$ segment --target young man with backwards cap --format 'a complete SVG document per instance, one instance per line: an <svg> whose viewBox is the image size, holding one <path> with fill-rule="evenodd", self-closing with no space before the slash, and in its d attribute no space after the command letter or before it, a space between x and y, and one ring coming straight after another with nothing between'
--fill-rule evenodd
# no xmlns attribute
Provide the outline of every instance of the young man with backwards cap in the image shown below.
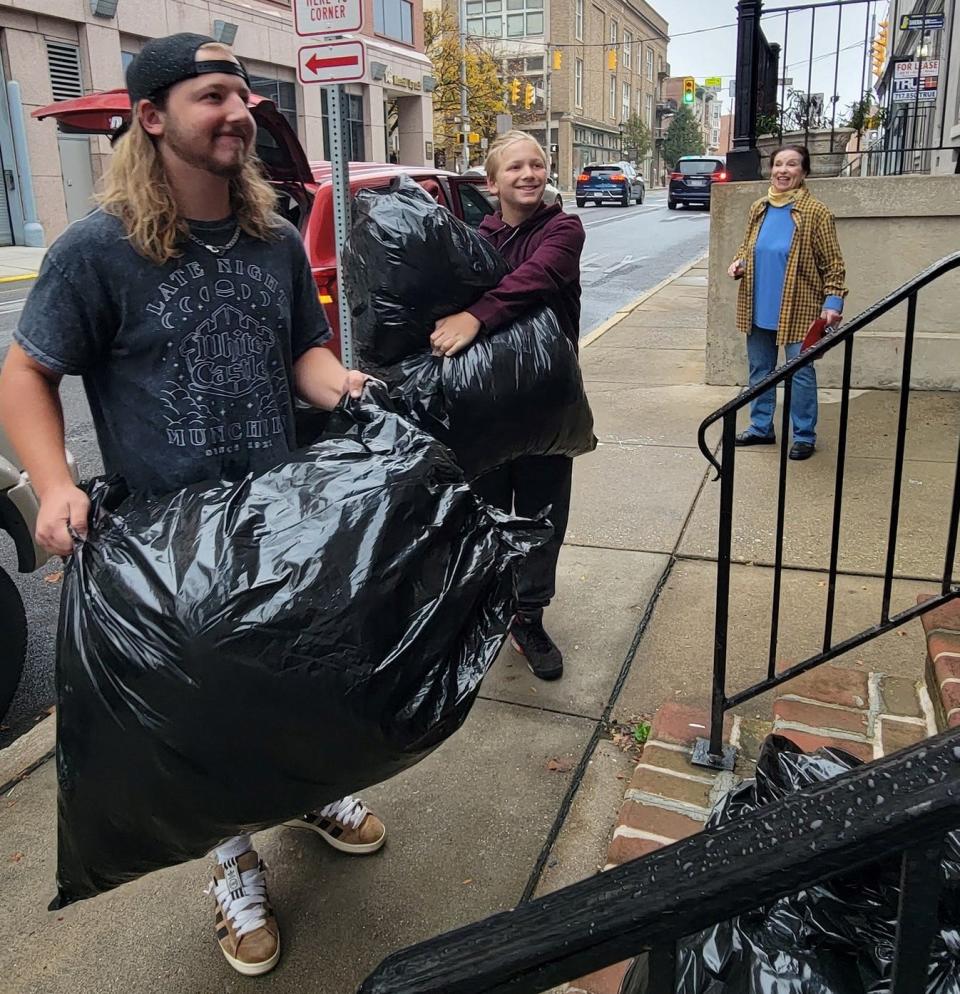
<svg viewBox="0 0 960 994"><path fill-rule="evenodd" d="M26 305L0 377L0 417L41 498L36 537L45 548L65 557L73 551L73 537L87 535L89 501L73 482L66 463L59 383L63 375L82 375L107 473L123 475L132 491L148 494L170 492L201 480L236 480L276 464L294 447L294 397L331 410L346 392L359 397L366 376L346 369L324 345L330 336L298 231L274 213L274 195L251 155L257 128L247 105L250 92L246 71L229 50L203 35L181 34L149 41L126 70L132 113L130 130L118 140L97 210L68 229L50 249ZM258 975L273 969L280 951L278 926L267 896L265 871L246 834L219 847L211 888L216 900L216 935L227 962L244 975ZM359 800L349 796L297 821L343 852L366 855L384 845L385 827Z"/></svg>

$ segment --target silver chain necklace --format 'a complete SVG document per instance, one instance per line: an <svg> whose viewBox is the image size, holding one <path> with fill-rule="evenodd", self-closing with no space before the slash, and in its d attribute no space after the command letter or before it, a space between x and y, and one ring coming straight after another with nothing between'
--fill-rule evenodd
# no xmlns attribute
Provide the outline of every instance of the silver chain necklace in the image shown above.
<svg viewBox="0 0 960 994"><path fill-rule="evenodd" d="M220 255L232 249L237 243L240 237L242 229L240 225L238 224L234 233L230 240L223 246L212 245L195 236L191 231L189 234L189 238L198 245L206 249L214 255Z"/></svg>

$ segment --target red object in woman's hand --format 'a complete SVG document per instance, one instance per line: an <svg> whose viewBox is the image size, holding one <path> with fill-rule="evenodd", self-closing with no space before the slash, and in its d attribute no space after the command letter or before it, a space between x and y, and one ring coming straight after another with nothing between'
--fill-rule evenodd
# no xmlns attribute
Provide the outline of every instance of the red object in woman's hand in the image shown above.
<svg viewBox="0 0 960 994"><path fill-rule="evenodd" d="M807 332L802 344L801 352L805 352L814 345L821 340L828 326L827 321L821 317L812 322Z"/></svg>

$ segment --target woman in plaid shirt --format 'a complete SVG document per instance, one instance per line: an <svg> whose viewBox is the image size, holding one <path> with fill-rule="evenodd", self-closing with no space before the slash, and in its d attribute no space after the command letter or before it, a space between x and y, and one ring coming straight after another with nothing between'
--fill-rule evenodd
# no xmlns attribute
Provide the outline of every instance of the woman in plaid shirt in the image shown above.
<svg viewBox="0 0 960 994"><path fill-rule="evenodd" d="M804 184L811 167L807 148L793 145L777 149L771 156L771 185L767 196L752 204L744 239L727 274L740 281L737 308L737 327L746 335L751 387L773 372L781 345L788 362L798 354L810 323L822 317L831 328L841 321L845 284L845 266L837 238L834 219L827 207L813 197ZM817 414L817 381L812 364L794 374L790 415L794 439L789 458L799 460L810 458L815 449ZM773 388L751 402L750 426L736 437L736 445L775 444L776 438L773 423L776 401Z"/></svg>

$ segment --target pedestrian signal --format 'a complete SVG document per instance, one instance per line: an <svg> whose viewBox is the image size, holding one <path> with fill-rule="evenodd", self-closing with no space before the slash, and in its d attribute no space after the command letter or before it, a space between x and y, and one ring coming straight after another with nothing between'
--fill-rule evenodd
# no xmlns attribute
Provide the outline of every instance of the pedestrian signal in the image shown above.
<svg viewBox="0 0 960 994"><path fill-rule="evenodd" d="M533 85L530 83L525 84L524 99L524 107L527 109L531 108L535 99L535 93Z"/></svg>
<svg viewBox="0 0 960 994"><path fill-rule="evenodd" d="M683 104L691 104L695 102L696 86L694 78L686 77L683 82Z"/></svg>

